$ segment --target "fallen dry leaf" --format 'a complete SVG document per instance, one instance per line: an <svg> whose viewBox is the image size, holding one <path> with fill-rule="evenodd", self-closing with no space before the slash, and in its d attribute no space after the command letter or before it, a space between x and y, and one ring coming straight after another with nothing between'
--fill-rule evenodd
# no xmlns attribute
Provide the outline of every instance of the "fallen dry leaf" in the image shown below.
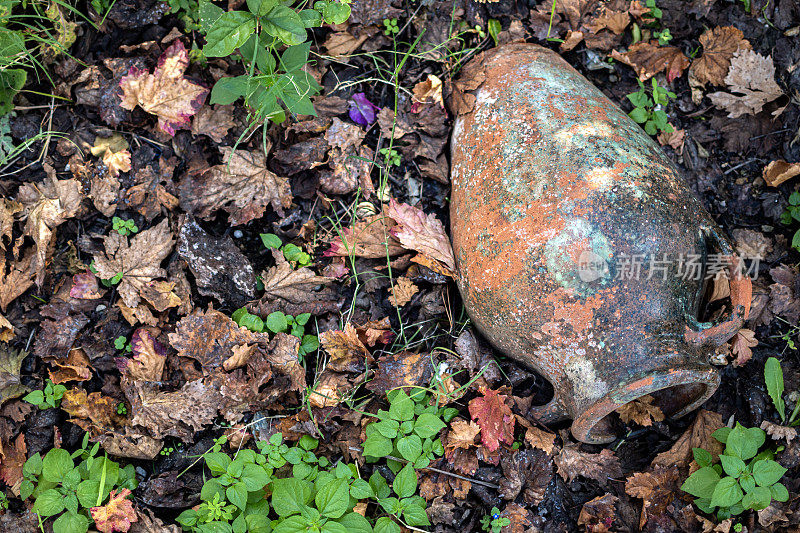
<svg viewBox="0 0 800 533"><path fill-rule="evenodd" d="M180 40L175 40L160 57L157 66L151 75L148 71L132 67L127 75L122 78L119 84L122 90L120 106L125 109L132 110L138 105L151 114L158 116L158 128L174 137L176 130L189 125L191 117L201 108L209 91L208 89L187 79L184 74L189 64L189 54Z"/></svg>
<svg viewBox="0 0 800 533"><path fill-rule="evenodd" d="M162 439L167 436L172 436L187 442L192 442L194 433L201 430L205 424L210 424L217 415L218 409L222 402L222 395L213 387L209 387L199 380L186 382L180 389L173 392L158 392L153 385L136 382L128 386L125 392L131 403L131 424L141 426L149 431L151 435L157 439Z"/></svg>
<svg viewBox="0 0 800 533"><path fill-rule="evenodd" d="M55 229L67 220L79 214L83 197L80 184L77 179L59 180L48 176L42 183L26 183L21 186L16 199L24 206L22 217L26 222L24 229L24 233L32 238L36 244L36 253L31 267L36 273L36 282L38 286L42 285L44 279L48 250L55 236Z"/></svg>
<svg viewBox="0 0 800 533"><path fill-rule="evenodd" d="M97 441L101 443L104 449L111 455L133 459L146 460L153 460L159 453L163 447L163 441L156 439L132 429L131 427L126 426L123 432L108 432L97 437Z"/></svg>
<svg viewBox="0 0 800 533"><path fill-rule="evenodd" d="M646 81L660 72L666 71L667 81L671 83L676 78L690 65L690 61L677 46L659 46L658 41L639 42L632 45L627 52L621 53L613 50L611 56L615 59L633 67L641 81Z"/></svg>
<svg viewBox="0 0 800 533"><path fill-rule="evenodd" d="M417 353L406 351L402 351L395 353L390 353L377 358L377 367L373 379L367 383L366 388L380 396L393 389L415 387L424 387L430 383L433 372L433 366L430 356L425 353Z"/></svg>
<svg viewBox="0 0 800 533"><path fill-rule="evenodd" d="M708 83L720 86L724 85L734 54L739 50L752 49L751 43L745 39L742 31L732 26L725 26L706 30L699 38L700 43L703 47L703 54L693 62L689 75L701 85Z"/></svg>
<svg viewBox="0 0 800 533"><path fill-rule="evenodd" d="M139 293L156 311L161 312L167 309L179 306L181 304L181 300L173 291L176 283L161 280L159 281L151 281L144 283L139 292Z"/></svg>
<svg viewBox="0 0 800 533"><path fill-rule="evenodd" d="M320 343L325 352L330 356L327 367L339 372L356 371L364 365L366 359L370 356L369 352L359 338L356 330L351 323L347 322L342 330L331 330L320 333L319 338Z"/></svg>
<svg viewBox="0 0 800 533"><path fill-rule="evenodd" d="M389 303L395 307L401 307L408 303L417 292L419 292L419 288L408 278L403 276L396 280L396 282L390 289L391 294L388 299Z"/></svg>
<svg viewBox="0 0 800 533"><path fill-rule="evenodd" d="M514 431L515 419L507 402L508 397L493 390L482 387L480 391L482 395L471 400L468 406L471 417L481 428L481 441L483 446L487 448L490 453L498 450L501 443L511 446L514 440Z"/></svg>
<svg viewBox="0 0 800 533"><path fill-rule="evenodd" d="M751 359L752 355L751 348L758 345L758 341L755 337L755 332L749 329L743 328L738 331L730 341L731 347L731 353L737 358L734 362L734 366L741 366Z"/></svg>
<svg viewBox="0 0 800 533"><path fill-rule="evenodd" d="M166 277L166 271L160 267L160 263L169 255L175 242L166 219L154 227L140 232L131 239L112 231L104 238L105 252L94 255L94 265L98 276L103 279L110 279L122 275L117 290L127 306L136 307L147 284L157 278Z"/></svg>
<svg viewBox="0 0 800 533"><path fill-rule="evenodd" d="M762 176L767 185L772 187L776 187L788 180L800 174L800 163L789 163L784 160L773 160L763 170Z"/></svg>
<svg viewBox="0 0 800 533"><path fill-rule="evenodd" d="M367 346L374 347L376 343L387 344L394 339L395 334L392 330L391 324L387 316L380 320L370 321L362 325L356 327L359 339Z"/></svg>
<svg viewBox="0 0 800 533"><path fill-rule="evenodd" d="M476 438L481 430L479 425L472 421L467 421L458 417L450 423L450 429L443 438L442 441L447 459L452 462L455 450L460 449L469 449L477 446Z"/></svg>
<svg viewBox="0 0 800 533"><path fill-rule="evenodd" d="M64 394L61 405L61 409L67 412L71 417L70 421L93 435L101 434L114 428L121 427L125 420L117 413L116 409L119 402L115 399L98 392L88 393L84 390L79 388L67 389Z"/></svg>
<svg viewBox="0 0 800 533"><path fill-rule="evenodd" d="M0 346L0 406L8 400L16 398L27 392L28 388L23 385L20 380L20 374L22 362L29 353L23 350L15 350L5 343Z"/></svg>
<svg viewBox="0 0 800 533"><path fill-rule="evenodd" d="M228 131L236 125L233 119L233 105L203 106L193 118L192 122L191 131L192 135L205 135L209 137L217 143L222 143L227 135Z"/></svg>
<svg viewBox="0 0 800 533"><path fill-rule="evenodd" d="M325 139L329 146L338 148L345 151L350 147L356 147L360 146L366 134L359 126L351 123L345 122L338 118L333 117L331 126L326 130Z"/></svg>
<svg viewBox="0 0 800 533"><path fill-rule="evenodd" d="M607 493L602 496L596 497L584 504L580 512L578 519L578 525L586 526L586 532L597 533L608 533L616 518L616 511L615 506L619 498L609 493Z"/></svg>
<svg viewBox="0 0 800 533"><path fill-rule="evenodd" d="M91 300L100 298L105 294L105 289L100 289L97 281L97 277L92 273L88 271L86 272L73 275L73 284L70 290L70 297L78 299L82 299Z"/></svg>
<svg viewBox="0 0 800 533"><path fill-rule="evenodd" d="M202 172L199 176L189 174L181 184L181 206L186 210L203 219L210 219L215 211L222 209L229 213L229 225L242 225L264 215L267 206L271 205L276 212L282 216L283 210L291 205L292 195L288 179L276 175L267 168L267 160L264 150L258 149L251 152L222 146L223 162Z"/></svg>
<svg viewBox="0 0 800 533"><path fill-rule="evenodd" d="M772 58L768 56L762 56L750 49L743 49L736 52L731 60L730 68L724 80L729 92L716 92L708 95L714 105L728 112L728 118L736 118L746 114L754 115L761 112L764 105L782 96L784 92L775 81L775 68Z"/></svg>
<svg viewBox="0 0 800 533"><path fill-rule="evenodd" d="M437 103L444 108L443 92L443 83L440 78L432 74L428 74L426 79L416 84L413 89L413 101L420 104L433 103Z"/></svg>
<svg viewBox="0 0 800 533"><path fill-rule="evenodd" d="M769 286L770 295L769 306L769 310L774 314L782 316L795 325L800 319L800 293L797 282L798 278L798 268L783 264L770 269L769 273L775 282Z"/></svg>
<svg viewBox="0 0 800 533"><path fill-rule="evenodd" d="M627 27L630 21L630 17L627 11L617 11L603 6L601 14L585 27L594 33L607 29L618 36L623 33Z"/></svg>
<svg viewBox="0 0 800 533"><path fill-rule="evenodd" d="M0 259L3 262L0 265L0 311L5 312L8 305L34 284L33 278L36 274L32 268L35 253L31 251L21 261L14 263L6 263L4 254Z"/></svg>
<svg viewBox="0 0 800 533"><path fill-rule="evenodd" d="M109 495L109 501L105 506L93 507L90 509L91 515L95 523L94 527L101 533L128 532L132 523L137 521L138 518L133 508L133 502L126 498L132 494L129 489L124 488L119 491L113 489Z"/></svg>
<svg viewBox="0 0 800 533"><path fill-rule="evenodd" d="M668 506L673 500L680 484L680 473L677 466L663 466L659 465L649 472L635 473L626 479L625 492L629 495L644 500L640 517L639 528L643 529L649 518L663 514Z"/></svg>
<svg viewBox="0 0 800 533"><path fill-rule="evenodd" d="M87 356L84 350L80 348L72 348L65 359L53 359L52 362L56 369L48 371L51 381L55 384L59 384L71 381L86 381L91 379L91 365Z"/></svg>
<svg viewBox="0 0 800 533"><path fill-rule="evenodd" d="M764 420L761 424L760 428L766 431L767 434L774 440L786 439L787 446L797 435L797 431L794 427L783 426Z"/></svg>
<svg viewBox="0 0 800 533"><path fill-rule="evenodd" d="M581 451L578 444L571 444L564 447L554 458L558 474L569 483L579 476L594 480L605 486L611 478L618 478L622 476L622 471L619 460L611 450L605 449L596 454Z"/></svg>
<svg viewBox="0 0 800 533"><path fill-rule="evenodd" d="M324 257L347 257L354 256L375 259L395 256L404 253L405 249L391 233L395 224L393 220L382 214L378 214L361 219L356 220L350 228L342 228L340 234L330 241L330 248L323 253Z"/></svg>
<svg viewBox="0 0 800 533"><path fill-rule="evenodd" d="M403 247L417 252L426 257L440 262L454 275L456 268L451 244L442 224L434 214L425 214L421 209L402 203L397 202L392 198L386 210L386 214L398 224L390 230L392 235L397 238Z"/></svg>
<svg viewBox="0 0 800 533"><path fill-rule="evenodd" d="M171 192L173 185L171 181L172 165L161 157L158 172L149 166L135 173L136 184L128 189L125 194L125 201L149 222L166 211L174 210L180 202Z"/></svg>
<svg viewBox="0 0 800 533"><path fill-rule="evenodd" d="M663 421L665 417L661 409L657 406L651 403L655 400L651 395L646 395L628 403L620 407L616 410L623 422L627 424L633 422L644 427L651 426L653 422Z"/></svg>
<svg viewBox="0 0 800 533"><path fill-rule="evenodd" d="M695 420L668 451L658 454L652 462L653 466L660 465L668 467L675 466L682 468L686 467L693 459L692 448L702 448L708 450L716 460L717 456L723 451L723 444L712 437L712 433L724 425L720 414L702 409L697 414Z"/></svg>
<svg viewBox="0 0 800 533"><path fill-rule="evenodd" d="M22 468L27 459L27 448L24 434L20 433L13 442L12 446L3 446L0 443L0 478L9 488L12 494L19 496L19 491L23 476Z"/></svg>
<svg viewBox="0 0 800 533"><path fill-rule="evenodd" d="M668 145L681 154L685 143L686 133L686 129L674 129L674 126L672 132L662 131L657 136L658 143L664 146Z"/></svg>
<svg viewBox="0 0 800 533"><path fill-rule="evenodd" d="M124 363L124 371L132 380L140 380L156 382L160 382L162 377L163 371L166 361L167 350L146 328L139 328L134 331L130 341L133 357L130 359L123 359Z"/></svg>
<svg viewBox="0 0 800 533"><path fill-rule="evenodd" d="M114 153L107 151L103 156L102 160L108 169L109 173L112 177L117 177L120 172L129 172L131 169L131 154L126 150Z"/></svg>
<svg viewBox="0 0 800 533"><path fill-rule="evenodd" d="M764 509L757 511L758 519L759 524L765 528L769 528L774 524L781 522L789 522L789 519L784 511L778 508L774 505L770 505ZM785 523L780 525L786 525Z"/></svg>
<svg viewBox="0 0 800 533"><path fill-rule="evenodd" d="M339 404L348 391L352 390L353 386L349 381L347 374L331 371L326 369L321 375L308 395L308 400L311 405L318 408L333 407Z"/></svg>
<svg viewBox="0 0 800 533"><path fill-rule="evenodd" d="M480 56L474 60L469 62L461 71L458 78L451 82L449 80L446 87L448 95L446 99L447 105L450 111L456 116L465 114L470 112L475 108L476 96L470 92L479 88L486 79L484 64Z"/></svg>
<svg viewBox="0 0 800 533"><path fill-rule="evenodd" d="M360 33L358 37L353 36L351 33L344 31L330 33L323 44L323 46L327 51L328 55L335 57L340 57L349 55L356 51L370 36L365 32Z"/></svg>
<svg viewBox="0 0 800 533"><path fill-rule="evenodd" d="M555 443L556 435L533 426L526 428L525 440L531 447L540 449L547 453L548 455L551 454L555 447Z"/></svg>

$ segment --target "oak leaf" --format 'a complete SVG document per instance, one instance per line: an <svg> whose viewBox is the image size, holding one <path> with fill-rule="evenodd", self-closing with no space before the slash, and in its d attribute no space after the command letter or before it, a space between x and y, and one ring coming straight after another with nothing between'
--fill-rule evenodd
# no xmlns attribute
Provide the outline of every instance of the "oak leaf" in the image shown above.
<svg viewBox="0 0 800 533"><path fill-rule="evenodd" d="M95 522L94 527L101 533L128 532L132 523L137 521L138 517L133 508L133 502L127 498L131 493L130 489L124 488L119 491L115 490L110 491L109 502L104 506L92 507L90 511L93 519Z"/></svg>
<svg viewBox="0 0 800 533"><path fill-rule="evenodd" d="M627 27L630 21L630 17L627 11L617 11L612 9L604 8L601 14L585 27L595 33L607 29L616 35L622 34Z"/></svg>
<svg viewBox="0 0 800 533"><path fill-rule="evenodd" d="M764 105L784 95L782 88L775 81L775 67L770 56L762 56L750 49L743 49L736 52L731 60L730 68L724 80L729 92L716 92L708 95L714 105L728 112L728 118L736 118L746 114L754 115L761 112Z"/></svg>
<svg viewBox="0 0 800 533"><path fill-rule="evenodd" d="M690 65L690 61L677 46L659 46L658 41L642 42L632 44L627 52L622 53L612 50L612 57L634 68L640 80L645 81L662 71L666 71L667 82L671 82L676 78Z"/></svg>
<svg viewBox="0 0 800 533"><path fill-rule="evenodd" d="M80 185L77 179L59 180L48 176L42 183L26 183L21 186L18 193L17 200L24 206L23 217L26 221L24 233L32 238L36 244L36 254L31 267L36 273L36 282L38 286L42 285L44 279L48 250L55 236L55 229L68 219L78 215L83 198Z"/></svg>
<svg viewBox="0 0 800 533"><path fill-rule="evenodd" d="M653 422L663 421L665 417L663 412L657 405L653 405L654 398L650 395L646 395L630 402L620 407L616 410L622 420L625 424L632 422L645 427L651 426Z"/></svg>
<svg viewBox="0 0 800 533"><path fill-rule="evenodd" d="M176 129L189 125L191 117L201 108L209 91L208 89L187 79L184 74L189 64L189 54L180 40L176 40L160 57L157 66L152 74L146 71L132 67L126 76L122 77L119 84L122 90L120 107L131 111L138 105L147 112L158 116L158 128L174 137Z"/></svg>
<svg viewBox="0 0 800 533"><path fill-rule="evenodd" d="M392 198L386 210L386 214L398 224L390 230L393 234L405 248L415 251L426 257L440 262L454 275L456 268L452 247L443 225L434 214L425 214L421 209L405 204L397 202Z"/></svg>
<svg viewBox="0 0 800 533"><path fill-rule="evenodd" d="M403 276L396 280L395 285L390 288L391 295L388 299L389 303L395 307L401 307L408 303L417 292L419 292L419 288L408 278Z"/></svg>
<svg viewBox="0 0 800 533"><path fill-rule="evenodd" d="M566 445L554 459L558 474L569 483L579 476L595 480L603 486L607 485L609 479L622 476L622 471L619 460L611 450L605 449L595 454L581 451L578 444Z"/></svg>
<svg viewBox="0 0 800 533"><path fill-rule="evenodd" d="M245 151L222 146L223 162L195 176L190 174L181 184L181 206L186 210L203 219L210 219L215 211L222 209L229 213L229 225L242 225L262 216L270 204L279 215L292 204L292 195L288 178L279 177L267 168L267 159L263 150Z"/></svg>
<svg viewBox="0 0 800 533"><path fill-rule="evenodd" d="M147 288L147 284L157 278L166 277L166 271L160 267L160 263L169 255L175 242L170 231L168 221L165 219L156 226L137 234L131 240L115 231L104 237L105 252L94 255L94 266L100 279L111 279L121 276L117 290L127 306L134 308L138 305L143 291Z"/></svg>
<svg viewBox="0 0 800 533"><path fill-rule="evenodd" d="M800 162L789 163L784 160L773 160L763 170L762 176L767 185L772 187L776 187L788 180L796 176L800 175Z"/></svg>
<svg viewBox="0 0 800 533"><path fill-rule="evenodd" d="M482 387L480 391L483 396L475 398L469 402L468 406L471 417L481 428L481 441L490 453L498 450L501 443L511 446L514 440L514 431L515 419L507 402L508 397L493 390Z"/></svg>
<svg viewBox="0 0 800 533"><path fill-rule="evenodd" d="M724 81L730 67L732 58L738 50L751 49L751 45L741 30L732 26L725 26L706 30L699 38L700 43L703 47L703 54L692 64L689 76L703 85L709 83L720 86L724 85Z"/></svg>

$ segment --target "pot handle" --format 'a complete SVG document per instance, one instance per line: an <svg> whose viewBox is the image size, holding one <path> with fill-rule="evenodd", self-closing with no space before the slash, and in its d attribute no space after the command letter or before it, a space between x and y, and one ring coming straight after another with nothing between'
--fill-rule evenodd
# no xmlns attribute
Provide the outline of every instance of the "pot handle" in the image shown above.
<svg viewBox="0 0 800 533"><path fill-rule="evenodd" d="M554 423L572 418L555 394L553 399L545 405L539 406L533 406L529 408L526 418L535 418L540 422L545 424Z"/></svg>
<svg viewBox="0 0 800 533"><path fill-rule="evenodd" d="M730 294L732 309L713 322L699 322L695 317L687 316L688 324L685 328L684 338L689 343L696 346L720 346L732 338L744 324L749 315L752 296L752 283L749 277L742 273L742 260L725 237L721 235L718 228L714 227L703 228L709 237L713 239L718 245L722 254L726 257L728 263Z"/></svg>

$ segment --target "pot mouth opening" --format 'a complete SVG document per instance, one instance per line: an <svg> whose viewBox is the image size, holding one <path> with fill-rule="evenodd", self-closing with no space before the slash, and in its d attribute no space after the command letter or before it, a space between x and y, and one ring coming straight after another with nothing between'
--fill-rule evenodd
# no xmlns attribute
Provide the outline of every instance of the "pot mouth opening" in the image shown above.
<svg viewBox="0 0 800 533"><path fill-rule="evenodd" d="M585 443L602 444L611 442L618 437L612 428L612 415L619 407L639 398L649 395L653 397L653 404L659 407L666 417L681 417L703 404L716 390L720 382L719 374L712 366L703 368L651 371L645 376L632 379L622 384L595 402L575 420L572 426L572 432L576 439Z"/></svg>

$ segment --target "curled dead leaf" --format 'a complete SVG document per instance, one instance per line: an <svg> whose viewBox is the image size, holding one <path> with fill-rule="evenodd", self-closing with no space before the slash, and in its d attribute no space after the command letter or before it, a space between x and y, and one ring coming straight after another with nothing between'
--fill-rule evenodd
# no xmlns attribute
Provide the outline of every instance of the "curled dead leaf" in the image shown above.
<svg viewBox="0 0 800 533"><path fill-rule="evenodd" d="M767 185L772 187L776 187L788 180L800 174L800 163L789 163L784 160L773 160L763 170L762 176Z"/></svg>
<svg viewBox="0 0 800 533"><path fill-rule="evenodd" d="M679 77L686 68L690 65L690 61L677 46L659 46L658 41L642 42L634 43L624 54L613 50L612 57L634 68L640 80L645 81L662 71L666 72L667 81L671 83L675 78Z"/></svg>
<svg viewBox="0 0 800 533"><path fill-rule="evenodd" d="M794 427L783 426L764 420L761 424L761 429L765 430L768 435L774 440L786 439L787 446L797 435L797 431Z"/></svg>
<svg viewBox="0 0 800 533"><path fill-rule="evenodd" d="M653 422L663 421L665 417L663 412L657 405L653 405L654 398L650 395L646 395L630 402L620 407L616 410L619 415L621 420L626 424L632 422L645 427L651 426Z"/></svg>

